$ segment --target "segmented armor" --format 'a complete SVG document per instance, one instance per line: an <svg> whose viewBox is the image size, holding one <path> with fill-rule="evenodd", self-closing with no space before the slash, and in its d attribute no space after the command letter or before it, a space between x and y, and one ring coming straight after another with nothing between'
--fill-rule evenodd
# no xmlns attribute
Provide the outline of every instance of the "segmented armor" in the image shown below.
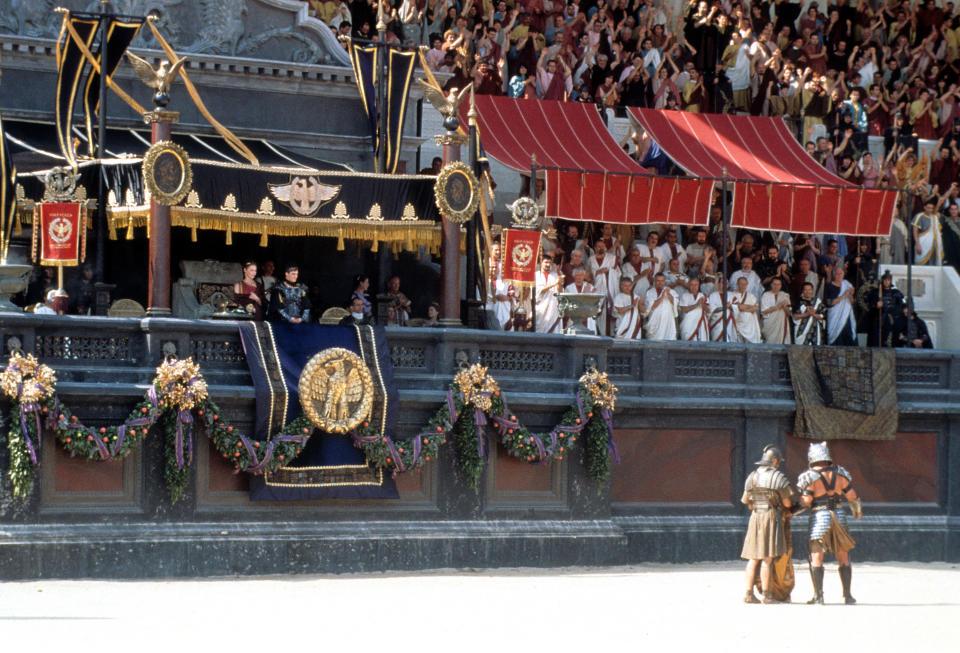
<svg viewBox="0 0 960 653"><path fill-rule="evenodd" d="M831 520L831 513L836 514L838 522L845 528L847 527L848 509L844 503L843 493L815 497L810 509L808 540L821 540L830 528ZM802 493L815 482L823 477L823 472L833 471L833 483L829 485L825 482L828 493L836 486L840 477L846 478L848 482L852 482L852 477L846 469L840 466L832 465L821 470L809 469L798 478L798 491Z"/></svg>
<svg viewBox="0 0 960 653"><path fill-rule="evenodd" d="M745 484L745 492L755 511L764 511L771 508L770 499L777 497L776 503L779 510L781 489L789 486L789 481L783 473L772 467L761 467L753 472L748 478Z"/></svg>
<svg viewBox="0 0 960 653"><path fill-rule="evenodd" d="M273 294L272 311L276 317L283 321L289 322L294 318L300 318L305 322L309 321L310 309L310 304L307 287L300 283L291 284L285 280L273 286Z"/></svg>

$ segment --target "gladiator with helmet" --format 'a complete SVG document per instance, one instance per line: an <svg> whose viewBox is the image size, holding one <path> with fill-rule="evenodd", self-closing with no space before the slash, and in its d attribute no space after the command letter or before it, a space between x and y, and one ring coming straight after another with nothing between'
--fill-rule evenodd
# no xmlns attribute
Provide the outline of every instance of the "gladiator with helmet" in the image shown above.
<svg viewBox="0 0 960 653"><path fill-rule="evenodd" d="M763 603L778 603L788 600L793 587L793 574L789 530L789 508L796 504L796 496L787 478L778 468L784 460L781 450L773 445L767 445L760 460L754 464L758 467L747 478L741 500L751 511L741 556L748 561L746 567L746 591L744 603L760 603L753 591L759 566L759 577Z"/></svg>
<svg viewBox="0 0 960 653"><path fill-rule="evenodd" d="M810 444L808 452L809 469L801 474L796 487L801 494L801 504L810 509L808 538L810 569L815 595L807 602L813 604L823 604L824 553L833 552L837 559L845 604L852 604L856 602L851 593L851 570L849 552L856 544L847 530L847 510L856 520L862 517L861 501L854 490L850 473L839 465L835 465L826 442Z"/></svg>

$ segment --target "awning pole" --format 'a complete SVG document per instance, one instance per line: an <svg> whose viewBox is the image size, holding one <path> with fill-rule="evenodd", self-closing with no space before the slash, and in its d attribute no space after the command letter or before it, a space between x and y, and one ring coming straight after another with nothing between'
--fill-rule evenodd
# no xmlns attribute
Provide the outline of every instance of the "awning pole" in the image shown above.
<svg viewBox="0 0 960 653"><path fill-rule="evenodd" d="M102 162L106 157L106 130L107 96L106 76L109 70L108 63L108 36L107 31L110 20L112 9L108 0L101 0L102 6L100 17L100 63L99 88L98 139L96 153L101 162L98 177L97 214L95 232L94 278L100 282L104 281L105 253L105 238L107 193L105 175ZM119 187L116 196L122 196Z"/></svg>
<svg viewBox="0 0 960 653"><path fill-rule="evenodd" d="M478 253L476 245L477 233L477 215L473 214L466 223L466 287L467 321L468 326L475 327L479 326L476 319L485 296L483 295L478 296L478 279L482 279L483 275L477 275L477 269ZM477 175L477 136L476 113L473 92L471 92L471 103L468 118L468 131L469 135L468 152L468 160L471 170ZM478 192L483 193L482 184Z"/></svg>
<svg viewBox="0 0 960 653"><path fill-rule="evenodd" d="M535 203L537 199L536 196L535 186L537 166L536 159L536 154L531 154L531 174L529 188L529 196ZM536 307L537 295L535 285L531 291L531 331L536 332ZM502 246L500 251L503 252Z"/></svg>
<svg viewBox="0 0 960 653"><path fill-rule="evenodd" d="M387 105L385 97L385 79L384 68L387 64L386 60L389 56L389 49L386 45L386 32L387 28L382 3L378 4L378 18L376 27L378 31L379 46L375 51L377 55L377 112L378 148L376 164L376 171L381 174L387 173L386 166L386 142L387 136L385 126L388 118L384 115Z"/></svg>
<svg viewBox="0 0 960 653"><path fill-rule="evenodd" d="M722 341L727 342L727 286L728 272L727 255L728 221L726 195L727 193L727 170L724 166L722 169L722 180L720 200L721 204L722 240L721 246L723 259L722 264L722 271L723 281L721 293L722 311Z"/></svg>
<svg viewBox="0 0 960 653"><path fill-rule="evenodd" d="M907 345L912 347L912 342L915 337L915 325L911 319L914 308L912 293L912 266L915 260L915 249L914 228L911 220L909 203L911 199L910 195L905 193L904 202L906 217L908 237L907 278L907 305L908 309L907 322L907 336L908 340ZM897 343L892 343L895 347Z"/></svg>

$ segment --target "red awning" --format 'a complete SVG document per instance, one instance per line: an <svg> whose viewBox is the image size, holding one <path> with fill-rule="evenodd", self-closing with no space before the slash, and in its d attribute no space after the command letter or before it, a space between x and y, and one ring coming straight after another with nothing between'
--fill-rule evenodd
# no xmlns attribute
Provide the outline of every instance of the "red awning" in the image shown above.
<svg viewBox="0 0 960 653"><path fill-rule="evenodd" d="M571 102L515 99L501 96L477 95L476 102L480 139L486 154L504 165L520 172L530 172L532 156L536 156L536 169L545 171L547 217L629 224L665 222L706 225L710 199L709 182L691 179L660 179L652 176L620 148L603 123L594 105ZM468 106L461 106L461 123L466 126Z"/></svg>
<svg viewBox="0 0 960 653"><path fill-rule="evenodd" d="M476 101L480 134L485 151L504 165L521 172L529 172L531 168L531 155L536 155L537 168L560 168L640 174L648 174L619 147L609 133L593 104L555 101L514 99L502 96L478 95Z"/></svg>
<svg viewBox="0 0 960 653"><path fill-rule="evenodd" d="M868 189L852 185L816 163L793 137L782 119L772 118L630 108L630 112L658 145L687 173L699 177L721 178L724 167L734 193L731 225L756 229L855 235L885 236L889 234L897 195L896 191Z"/></svg>

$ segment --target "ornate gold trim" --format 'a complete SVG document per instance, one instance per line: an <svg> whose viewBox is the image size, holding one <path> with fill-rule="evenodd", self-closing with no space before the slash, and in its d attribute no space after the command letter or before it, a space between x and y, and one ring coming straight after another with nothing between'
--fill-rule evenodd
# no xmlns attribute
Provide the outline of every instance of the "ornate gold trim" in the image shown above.
<svg viewBox="0 0 960 653"><path fill-rule="evenodd" d="M383 221L384 219L381 207L378 203L374 203L370 208L365 220L374 221Z"/></svg>
<svg viewBox="0 0 960 653"><path fill-rule="evenodd" d="M220 208L223 211L227 211L233 213L239 213L239 209L237 206L235 195L229 192Z"/></svg>
<svg viewBox="0 0 960 653"><path fill-rule="evenodd" d="M257 211L257 215L276 215L276 212L274 210L272 201L268 197L264 197L261 201L260 206Z"/></svg>
<svg viewBox="0 0 960 653"><path fill-rule="evenodd" d="M144 112L142 116L145 124L150 124L164 122L175 123L179 122L180 112L158 109L151 110L153 111Z"/></svg>
<svg viewBox="0 0 960 653"><path fill-rule="evenodd" d="M437 176L434 188L435 202L442 215L453 223L462 224L468 221L476 212L479 205L481 191L479 181L468 165L460 161L447 163ZM457 211L449 205L446 195L448 185L457 177L464 179L470 189L470 196L466 207Z"/></svg>
<svg viewBox="0 0 960 653"><path fill-rule="evenodd" d="M292 483L273 481L272 477L279 474L267 472L264 475L265 486L279 487L312 488L361 486L382 486L384 476L382 467L370 469L378 480L374 481L332 482L306 483ZM331 471L359 469L370 466L369 465L353 465L306 467L281 467L278 471L288 472L311 471L327 472Z"/></svg>
<svg viewBox="0 0 960 653"><path fill-rule="evenodd" d="M345 203L340 200L335 206L334 212L331 217L338 220L338 221L349 220L350 216L347 210Z"/></svg>
<svg viewBox="0 0 960 653"><path fill-rule="evenodd" d="M191 189L187 197L187 200L184 205L185 207L189 208L202 209L203 207L202 203L200 202L199 195L195 189Z"/></svg>
<svg viewBox="0 0 960 653"><path fill-rule="evenodd" d="M434 136L434 141L437 146L452 145L464 145L468 140L468 136L460 134L456 132L448 132L446 133Z"/></svg>
<svg viewBox="0 0 960 653"><path fill-rule="evenodd" d="M171 226L197 229L227 231L228 226L235 233L293 237L298 236L330 237L362 241L376 240L394 246L398 245L415 252L416 247L439 248L441 240L440 223L429 221L413 221L387 220L377 222L354 218L344 220L262 215L244 212L228 213L219 209L181 206L171 207ZM150 207L143 206L134 208L118 207L109 207L107 211L108 225L114 229L141 228L147 225Z"/></svg>
<svg viewBox="0 0 960 653"><path fill-rule="evenodd" d="M151 197L163 205L171 206L180 202L191 190L193 178L189 157L185 149L170 141L159 141L150 147L143 159L142 166L143 178ZM164 191L159 187L155 176L157 159L163 155L171 155L180 165L180 180L175 191L170 192Z"/></svg>

